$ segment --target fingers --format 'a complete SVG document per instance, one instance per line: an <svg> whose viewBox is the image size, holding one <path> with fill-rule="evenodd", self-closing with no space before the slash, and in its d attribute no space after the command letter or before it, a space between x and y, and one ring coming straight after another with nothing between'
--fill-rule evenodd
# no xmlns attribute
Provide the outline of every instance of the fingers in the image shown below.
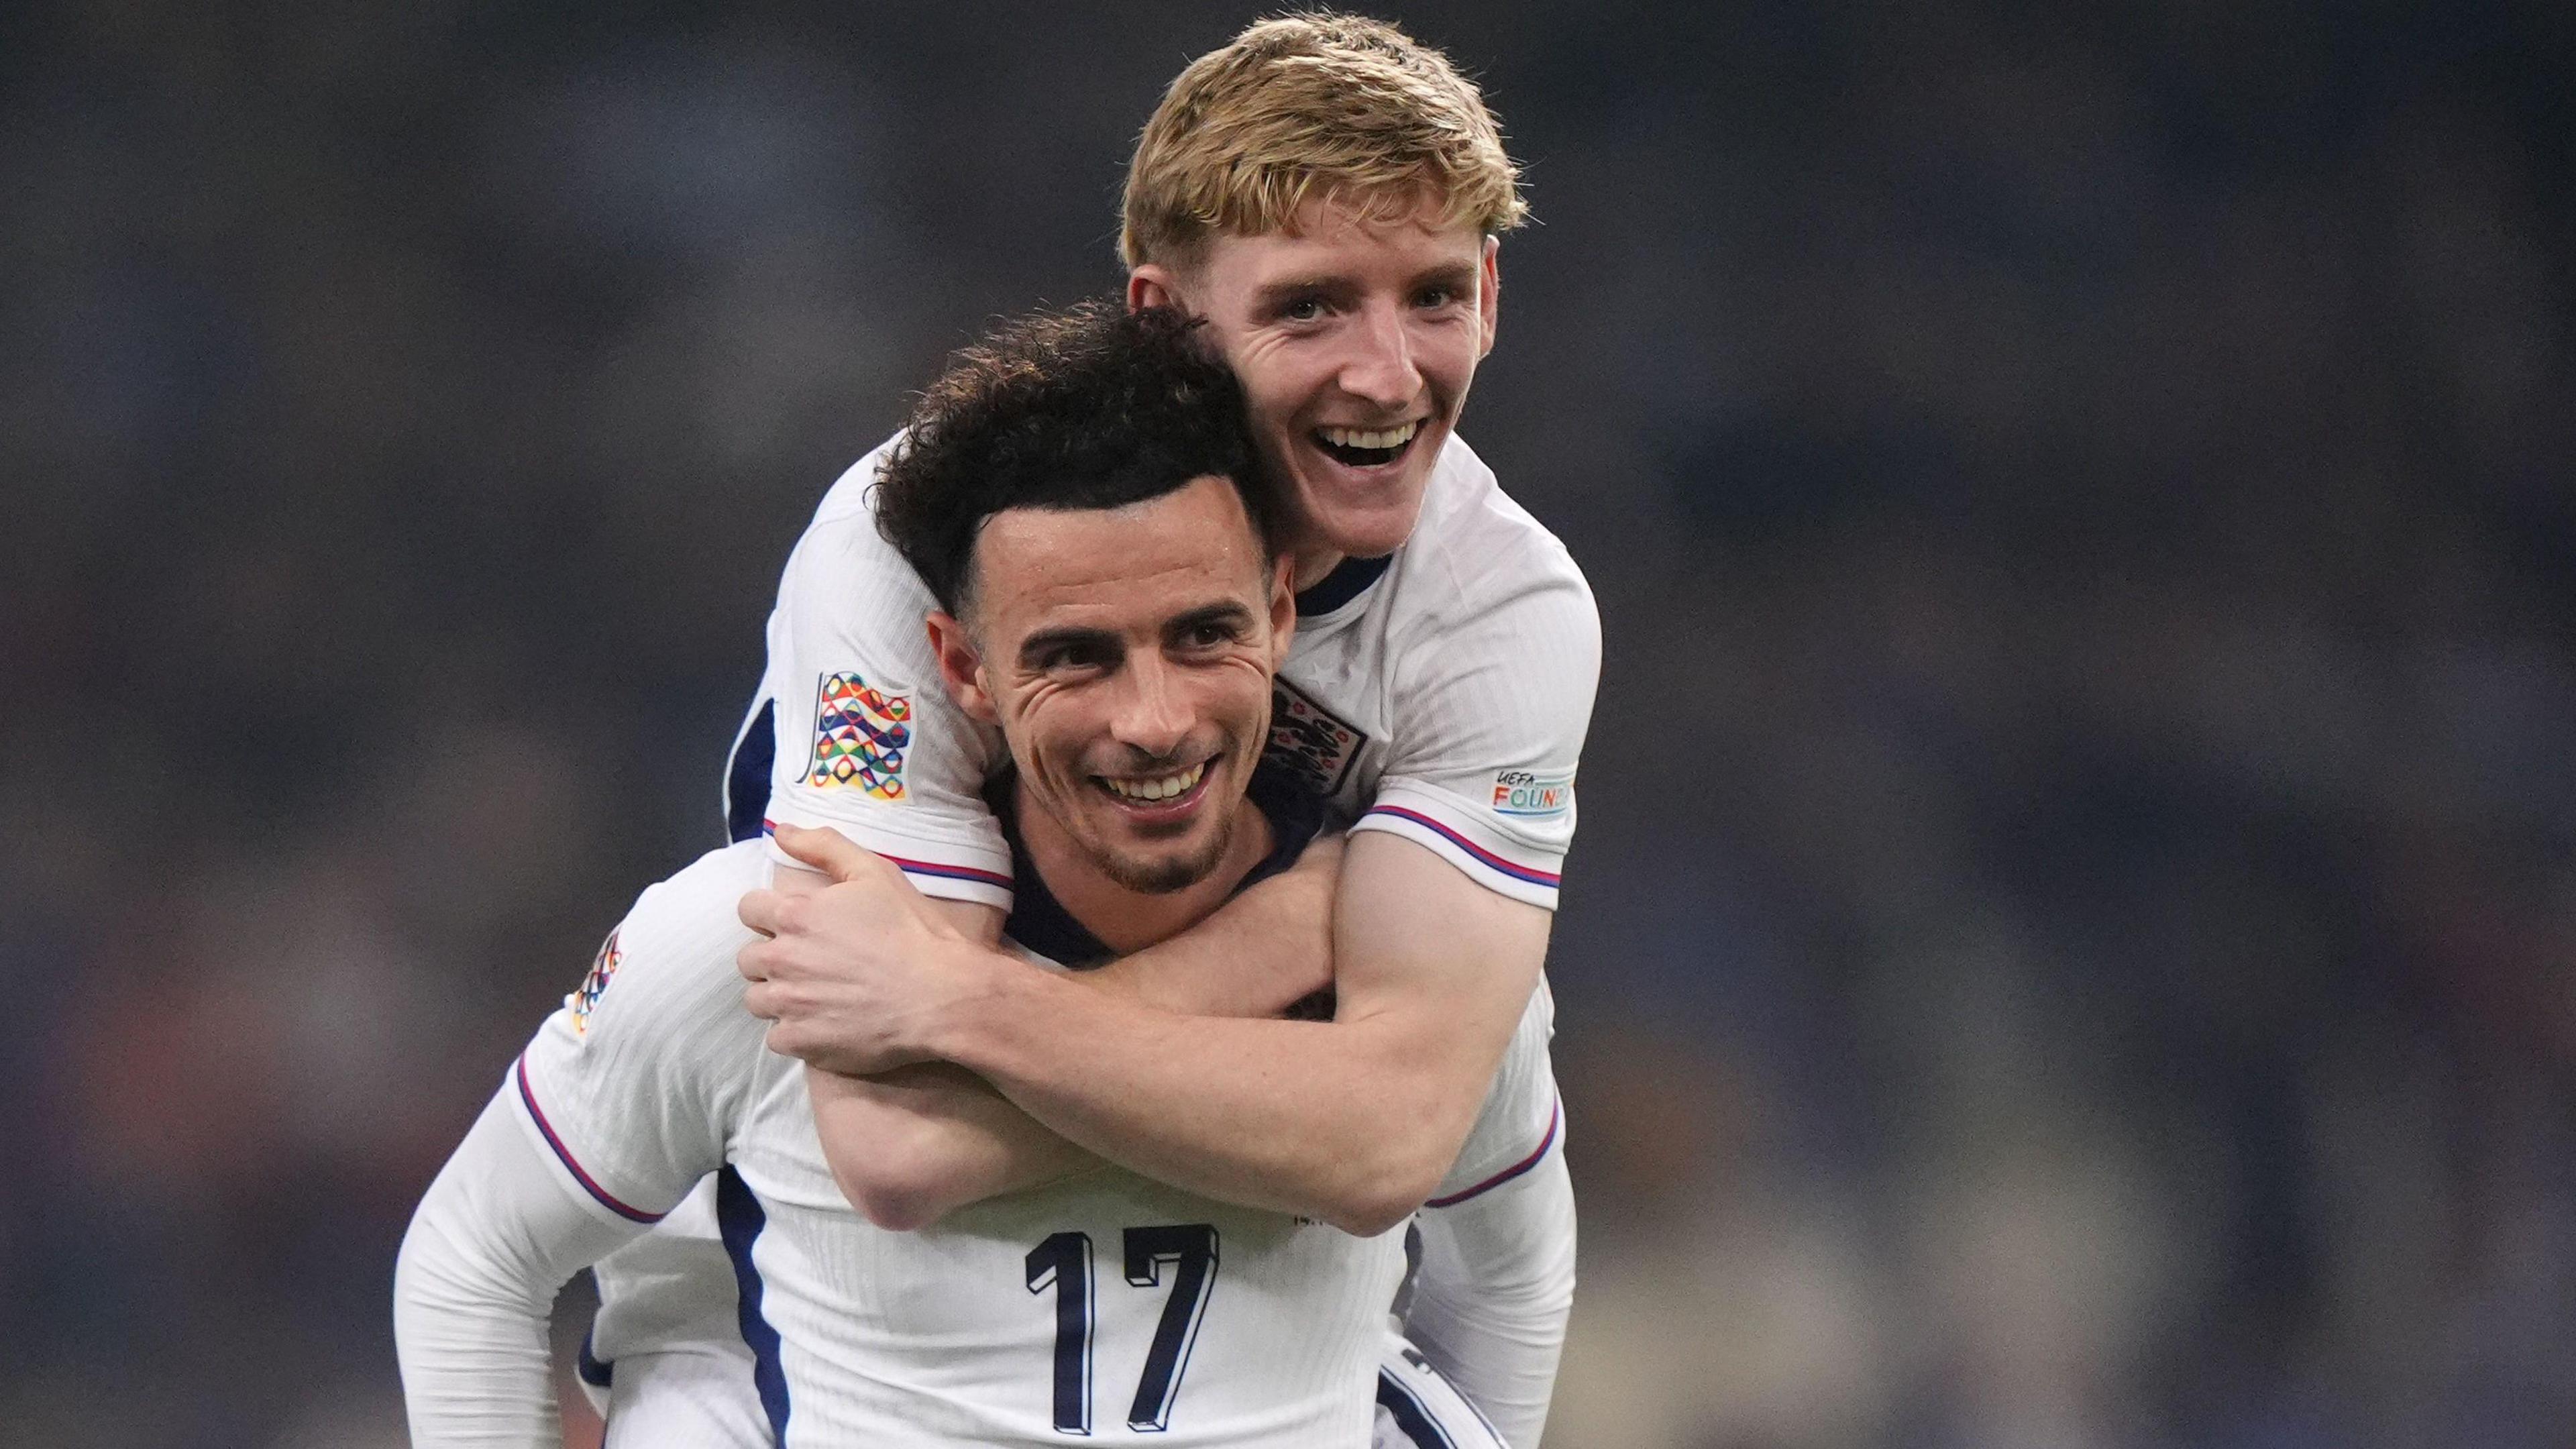
<svg viewBox="0 0 2576 1449"><path fill-rule="evenodd" d="M737 904L737 915L743 924L767 937L775 936L784 928L788 915L796 903L794 898L772 889L759 889L746 893Z"/></svg>
<svg viewBox="0 0 2576 1449"><path fill-rule="evenodd" d="M880 873L891 868L880 858L854 844L836 830L807 828L781 824L775 828L774 836L780 848L800 862L827 875L836 882L847 882Z"/></svg>
<svg viewBox="0 0 2576 1449"><path fill-rule="evenodd" d="M765 1043L770 1052L803 1060L822 1051L821 1040L807 1025L782 1019L774 1019L765 1036Z"/></svg>

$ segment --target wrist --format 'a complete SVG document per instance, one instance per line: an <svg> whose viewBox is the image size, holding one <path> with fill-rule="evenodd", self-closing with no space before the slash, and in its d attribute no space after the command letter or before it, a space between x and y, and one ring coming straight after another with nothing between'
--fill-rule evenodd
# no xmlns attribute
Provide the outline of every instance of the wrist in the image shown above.
<svg viewBox="0 0 2576 1449"><path fill-rule="evenodd" d="M1031 991L1046 984L1050 973L1032 967L1002 949L959 940L949 948L956 959L956 969L967 983L927 1022L922 1047L928 1055L981 1073L1005 1024L1023 1009Z"/></svg>

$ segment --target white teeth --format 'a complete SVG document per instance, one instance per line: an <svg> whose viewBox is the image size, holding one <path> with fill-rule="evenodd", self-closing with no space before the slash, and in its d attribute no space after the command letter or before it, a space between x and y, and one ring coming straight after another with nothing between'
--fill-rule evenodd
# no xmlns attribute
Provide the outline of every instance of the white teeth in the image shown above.
<svg viewBox="0 0 2576 1449"><path fill-rule="evenodd" d="M1127 798L1150 802L1176 797L1196 786L1206 769L1205 761L1185 771L1170 775L1136 780L1100 777L1105 785L1113 792Z"/></svg>
<svg viewBox="0 0 2576 1449"><path fill-rule="evenodd" d="M1339 447L1384 450L1400 447L1409 441L1419 429L1421 423L1417 420L1392 429L1368 430L1332 427L1320 428L1319 432L1325 441Z"/></svg>

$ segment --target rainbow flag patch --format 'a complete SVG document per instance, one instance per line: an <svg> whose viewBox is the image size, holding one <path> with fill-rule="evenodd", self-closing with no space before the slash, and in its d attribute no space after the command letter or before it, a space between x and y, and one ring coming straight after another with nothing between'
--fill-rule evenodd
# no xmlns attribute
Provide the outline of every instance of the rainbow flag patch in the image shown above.
<svg viewBox="0 0 2576 1449"><path fill-rule="evenodd" d="M841 671L822 676L818 692L814 747L802 783L824 789L852 788L880 800L898 804L907 798L902 774L910 742L911 701L908 693L883 691L869 686L857 671Z"/></svg>

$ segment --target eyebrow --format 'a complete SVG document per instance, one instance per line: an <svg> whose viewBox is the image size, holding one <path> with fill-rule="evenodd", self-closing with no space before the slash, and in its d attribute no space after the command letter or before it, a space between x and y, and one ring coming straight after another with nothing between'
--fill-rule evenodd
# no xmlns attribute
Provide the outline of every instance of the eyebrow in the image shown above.
<svg viewBox="0 0 2576 1449"><path fill-rule="evenodd" d="M1229 601L1207 605L1184 613L1169 621L1164 631L1167 636L1181 633L1204 624L1246 625L1252 620L1251 611L1241 603Z"/></svg>
<svg viewBox="0 0 2576 1449"><path fill-rule="evenodd" d="M1312 295L1340 298L1359 290L1357 285L1350 277L1331 274L1315 274L1275 280L1255 289L1256 308L1273 308L1300 297ZM1457 291L1471 290L1478 281L1478 266L1466 263L1442 263L1415 275L1405 284L1408 291L1428 286L1438 286Z"/></svg>
<svg viewBox="0 0 2576 1449"><path fill-rule="evenodd" d="M1259 287L1255 293L1255 307L1274 307L1300 297L1319 294L1331 297L1346 296L1357 289L1349 278L1327 274L1319 274L1275 280Z"/></svg>
<svg viewBox="0 0 2576 1449"><path fill-rule="evenodd" d="M1018 656L1023 664L1033 664L1045 654L1054 650L1075 646L1105 647L1114 651L1120 644L1120 636L1113 631L1075 626L1061 626L1038 631L1026 637L1018 648Z"/></svg>
<svg viewBox="0 0 2576 1449"><path fill-rule="evenodd" d="M1478 280L1478 267L1474 264L1448 263L1436 266L1417 275L1410 284L1416 288L1432 284L1460 291L1472 290Z"/></svg>

